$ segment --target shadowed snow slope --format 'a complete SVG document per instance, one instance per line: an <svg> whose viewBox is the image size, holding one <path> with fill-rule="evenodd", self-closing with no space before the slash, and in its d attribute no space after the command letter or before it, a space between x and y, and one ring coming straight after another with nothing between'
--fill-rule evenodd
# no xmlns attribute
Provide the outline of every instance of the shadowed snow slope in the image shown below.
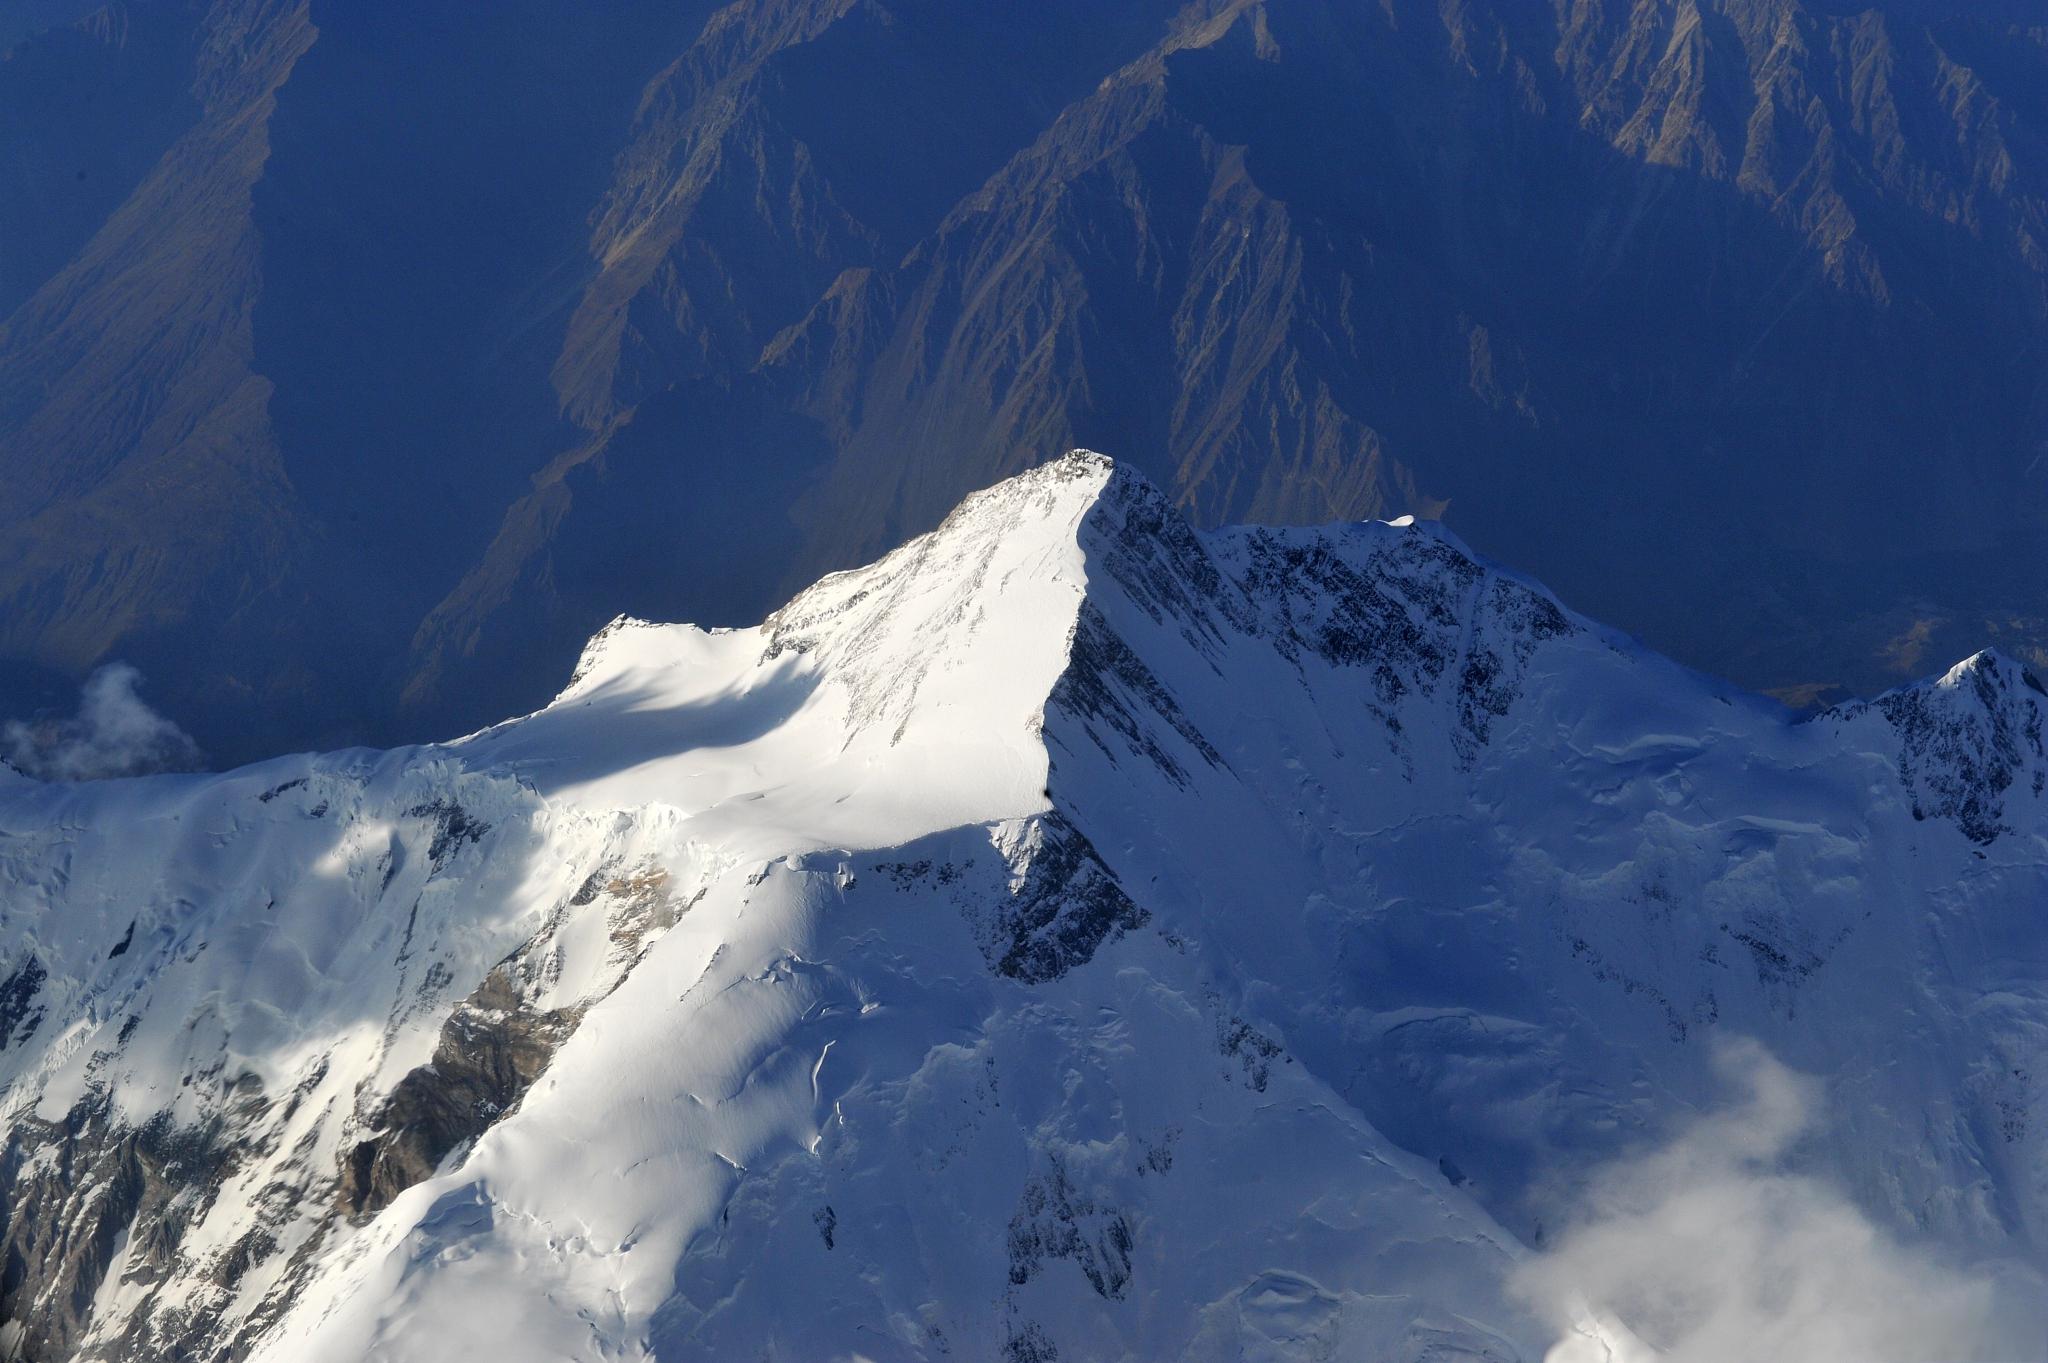
<svg viewBox="0 0 2048 1363"><path fill-rule="evenodd" d="M970 498L932 535L809 589L755 630L709 631L620 619L592 640L568 688L546 709L440 747L285 759L230 773L55 786L0 776L0 1102L9 1134L0 1174L0 1354L25 1358L556 1359L1542 1359L1561 1309L1513 1287L1598 1166L1682 1125L1715 1097L1714 1039L1737 1034L1830 1083L1811 1138L1786 1157L1903 1244L1978 1272L2025 1276L2048 1264L2048 1142L2040 1116L2048 984L2048 695L2015 663L1983 653L1934 681L1804 722L1643 652L1423 524L1193 533L1142 479L1080 451Z"/></svg>

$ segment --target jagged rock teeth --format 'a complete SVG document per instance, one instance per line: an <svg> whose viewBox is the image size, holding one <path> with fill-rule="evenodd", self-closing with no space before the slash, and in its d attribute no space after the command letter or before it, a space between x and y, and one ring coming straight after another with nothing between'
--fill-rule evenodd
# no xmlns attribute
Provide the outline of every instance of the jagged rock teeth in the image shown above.
<svg viewBox="0 0 2048 1363"><path fill-rule="evenodd" d="M1913 817L1947 819L1979 845L1988 845L2010 830L2006 815L2009 798L2041 802L2048 794L2048 739L2044 739L2044 724L2048 724L2048 689L2026 668L1989 650L1964 661L1941 678L1895 690L1870 702L1838 707L1828 714L1842 724L1872 713L1881 716L1896 734L1898 779L1910 795Z"/></svg>

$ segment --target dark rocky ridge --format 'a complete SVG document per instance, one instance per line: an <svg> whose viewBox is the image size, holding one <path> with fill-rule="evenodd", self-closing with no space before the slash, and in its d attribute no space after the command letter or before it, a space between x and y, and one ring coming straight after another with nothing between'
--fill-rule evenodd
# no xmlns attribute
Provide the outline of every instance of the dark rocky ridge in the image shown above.
<svg viewBox="0 0 2048 1363"><path fill-rule="evenodd" d="M1865 705L1842 707L1824 718L1840 723L1874 711L1899 735L1899 781L1911 793L1913 817L1950 819L1974 842L1988 845L2008 830L2005 807L2009 797L2038 800L2048 795L2048 742L2044 742L2044 727L2048 727L2048 690L2032 671L1989 650L1960 663L1946 678L1897 689Z"/></svg>
<svg viewBox="0 0 2048 1363"><path fill-rule="evenodd" d="M6 1259L0 1278L0 1318L20 1328L19 1358L70 1358L89 1323L94 1294L112 1264L120 1237L139 1232L141 1239L130 1252L128 1277L146 1284L164 1280L194 1209L216 1191L234 1156L220 1129L181 1129L167 1119L128 1129L111 1116L104 1101L86 1101L53 1124L30 1118L11 1131L0 1159L0 1184L8 1189L0 1204L0 1252ZM214 1324L203 1310L171 1310L148 1322L139 1321L124 1345L140 1349L155 1347L173 1351L199 1341ZM231 1289L235 1270L231 1261L219 1269L216 1286Z"/></svg>

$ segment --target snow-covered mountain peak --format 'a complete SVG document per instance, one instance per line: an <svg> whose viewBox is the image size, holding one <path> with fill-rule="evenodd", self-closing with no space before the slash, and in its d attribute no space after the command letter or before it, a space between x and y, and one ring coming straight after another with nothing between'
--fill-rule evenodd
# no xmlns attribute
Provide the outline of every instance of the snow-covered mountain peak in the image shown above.
<svg viewBox="0 0 2048 1363"><path fill-rule="evenodd" d="M1910 794L1914 818L1938 817L1951 821L1976 843L1989 844L2014 828L2013 813L2023 826L2041 827L2037 811L2048 803L2048 690L2021 662L1988 648L1956 664L1943 675L1893 690L1871 701L1836 708L1828 718L1849 726L1880 719L1896 733L1900 782Z"/></svg>
<svg viewBox="0 0 2048 1363"><path fill-rule="evenodd" d="M941 526L871 565L831 575L800 594L757 628L711 631L621 618L591 640L568 688L546 709L467 739L456 748L472 766L507 768L549 796L600 809L661 803L685 812L699 836L746 839L765 856L797 846L880 847L967 822L1025 815L1045 807L1046 759L1038 733L1044 706L1066 664L1077 611L1088 587L1078 532L1110 487L1135 480L1101 456L1079 451L967 499Z"/></svg>
<svg viewBox="0 0 2048 1363"><path fill-rule="evenodd" d="M1087 729L1121 729L1177 780L1189 760L1219 766L1214 744L1191 727L1182 693L1206 675L1270 671L1289 694L1359 686L1373 741L1408 767L1443 754L1467 769L1514 698L1541 644L1585 630L1539 587L1483 563L1437 523L1365 523L1314 530L1246 529L1202 537L1141 474L1079 449L966 499L940 526L871 565L827 576L753 629L713 631L620 618L592 639L568 688L548 708L459 744L471 766L508 768L549 796L598 807L671 804L728 837L741 827L824 848L885 845L966 821L1020 816L1046 807L1051 760L1041 732L1050 711Z"/></svg>
<svg viewBox="0 0 2048 1363"><path fill-rule="evenodd" d="M1079 451L971 497L937 529L872 565L826 577L754 629L709 630L620 618L599 633L552 705L445 746L288 758L231 773L61 787L0 781L0 1252L0 1357L575 1360L734 1357L938 1359L1541 1359L1553 1336L1505 1286L1589 1167L1716 1095L1713 1039L1740 1033L1845 1090L1812 1155L1880 1227L2036 1267L2048 1264L2048 1196L2031 1173L2048 1154L2048 955L2038 923L2048 831L2039 682L1999 656L1806 723L1646 653L1424 523L1195 532L1150 483ZM1868 1044L1873 999L1903 1001L1880 1054Z"/></svg>
<svg viewBox="0 0 2048 1363"><path fill-rule="evenodd" d="M1985 708L2017 712L2014 707L2041 709L2048 706L2048 689L2032 669L1996 648L1986 648L1959 662L1941 676L1919 684L1954 690L1970 689Z"/></svg>

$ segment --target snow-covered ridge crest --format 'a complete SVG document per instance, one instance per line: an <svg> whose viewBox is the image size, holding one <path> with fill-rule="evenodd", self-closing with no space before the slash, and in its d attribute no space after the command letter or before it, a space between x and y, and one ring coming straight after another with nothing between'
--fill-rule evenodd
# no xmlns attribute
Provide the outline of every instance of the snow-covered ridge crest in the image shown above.
<svg viewBox="0 0 2048 1363"><path fill-rule="evenodd" d="M735 801L746 803L743 822L813 846L879 846L970 820L1009 818L1056 804L1049 776L1073 729L1096 748L1110 731L1145 744L1147 759L1184 781L1188 764L1229 765L1194 717L1206 677L1273 670L1273 692L1318 705L1340 693L1369 720L1359 745L1452 797L1526 687L1546 684L1545 645L1576 639L1560 654L1605 658L1685 694L1707 690L1778 730L1768 704L1690 675L1569 611L1537 583L1484 561L1437 522L1362 523L1309 529L1245 528L1198 534L1144 477L1093 451L1078 450L966 499L942 525L871 565L827 576L754 629L708 631L620 618L592 639L567 690L547 710L469 740L475 762L505 762L543 789L601 805L672 802L720 827ZM1946 819L1980 842L1999 836L2006 789L2037 797L2048 777L2040 683L2019 663L1987 650L1936 678L1820 716L1824 726L1877 727L1867 741L1888 749L1919 816ZM614 747L635 745L612 762L562 762L549 749ZM1223 733L1240 719L1228 695L1207 727ZM845 817L855 791L863 796L859 817Z"/></svg>
<svg viewBox="0 0 2048 1363"><path fill-rule="evenodd" d="M1092 731L1138 732L1142 710L1177 737L1148 755L1177 772L1187 756L1214 767L1221 759L1180 710L1181 668L1215 674L1233 654L1239 666L1282 666L1295 688L1354 684L1386 743L1413 771L1415 743L1446 744L1466 767L1515 696L1534 649L1546 640L1588 629L1537 585L1482 562L1439 525L1369 523L1312 530L1245 529L1201 536L1143 476L1095 452L1078 450L968 498L938 527L871 565L827 576L754 629L712 631L620 618L592 639L567 690L548 709L470 740L473 761L505 761L545 791L610 805L659 800L708 814L743 799L749 825L775 810L820 846L878 845L970 819L1000 819L1046 806L1048 755L1039 733L1049 710ZM879 808L915 786L932 811L890 830L841 824L816 803L790 809L798 776L805 792L827 791L834 808L855 784ZM601 770L527 755L561 748L570 730L628 728L636 748ZM719 775L736 767L750 774L747 789L725 788ZM677 716L670 726L642 718L615 725L613 717ZM684 716L717 716L716 726L698 728ZM573 746L616 742L596 732Z"/></svg>
<svg viewBox="0 0 2048 1363"><path fill-rule="evenodd" d="M659 802L682 809L717 837L741 827L766 833L767 856L798 846L886 846L961 823L1003 819L1045 809L1046 756L1038 734L1045 704L1065 666L1076 615L1088 588L1079 528L1118 473L1103 456L1079 451L968 498L942 525L870 565L825 577L754 629L714 630L616 620L587 645L570 686L545 710L467 739L456 748L473 765L503 765L553 797L611 808Z"/></svg>

